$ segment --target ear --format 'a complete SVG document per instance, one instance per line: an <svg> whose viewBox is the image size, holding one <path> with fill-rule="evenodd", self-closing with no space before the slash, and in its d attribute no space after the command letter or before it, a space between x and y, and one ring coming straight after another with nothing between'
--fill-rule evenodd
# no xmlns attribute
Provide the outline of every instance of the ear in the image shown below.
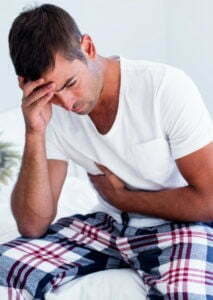
<svg viewBox="0 0 213 300"><path fill-rule="evenodd" d="M96 49L94 44L91 38L88 34L84 34L82 37L81 42L81 49L84 54L87 58L95 58L97 53L96 54Z"/></svg>

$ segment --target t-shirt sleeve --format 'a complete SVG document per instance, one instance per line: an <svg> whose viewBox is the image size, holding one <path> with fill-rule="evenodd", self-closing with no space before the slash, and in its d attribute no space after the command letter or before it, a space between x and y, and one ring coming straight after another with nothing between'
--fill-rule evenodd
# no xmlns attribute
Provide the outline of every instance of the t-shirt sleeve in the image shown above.
<svg viewBox="0 0 213 300"><path fill-rule="evenodd" d="M169 142L172 155L174 159L178 159L199 149L210 143L213 139L213 123L209 113L199 92L198 89L191 79L183 72L179 70L171 71L166 74L161 87L159 90L160 95L160 108L161 120L163 125L163 129Z"/></svg>
<svg viewBox="0 0 213 300"><path fill-rule="evenodd" d="M46 132L45 140L46 144L46 151L47 159L52 159L63 160L68 162L69 160L68 156L63 146L63 142L61 137L60 137L59 133L57 133L50 121L47 127Z"/></svg>

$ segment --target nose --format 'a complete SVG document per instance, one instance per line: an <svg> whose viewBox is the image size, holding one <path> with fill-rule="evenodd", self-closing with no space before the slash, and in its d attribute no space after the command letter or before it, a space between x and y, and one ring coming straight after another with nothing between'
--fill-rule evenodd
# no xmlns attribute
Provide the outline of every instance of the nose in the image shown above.
<svg viewBox="0 0 213 300"><path fill-rule="evenodd" d="M63 107L68 110L72 110L74 105L76 101L74 95L69 91L68 91L63 90L59 92L55 92L55 97L57 98L57 102Z"/></svg>

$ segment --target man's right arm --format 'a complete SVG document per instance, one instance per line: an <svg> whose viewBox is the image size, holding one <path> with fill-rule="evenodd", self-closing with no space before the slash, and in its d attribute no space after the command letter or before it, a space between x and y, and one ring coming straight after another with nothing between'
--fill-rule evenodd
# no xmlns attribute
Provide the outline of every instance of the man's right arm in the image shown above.
<svg viewBox="0 0 213 300"><path fill-rule="evenodd" d="M26 135L26 140L22 163L21 169L19 175L18 180L13 191L11 201L12 210L17 223L18 229L23 236L34 237L42 236L46 231L48 227L55 217L57 210L58 199L67 173L67 162L58 160L46 160L45 139L44 135L28 134L30 135Z"/></svg>
<svg viewBox="0 0 213 300"><path fill-rule="evenodd" d="M25 82L24 78L19 77L19 87L23 90L22 109L26 127L24 152L20 171L17 182L13 191L11 199L12 210L17 223L18 229L23 236L32 237L37 237L41 236L46 232L49 225L53 220L57 211L57 202L66 176L67 168L67 162L58 160L47 160L45 145L45 141L46 129L52 115L52 106L51 101L54 94L55 84L51 83L45 83L43 78L36 81L31 81Z"/></svg>

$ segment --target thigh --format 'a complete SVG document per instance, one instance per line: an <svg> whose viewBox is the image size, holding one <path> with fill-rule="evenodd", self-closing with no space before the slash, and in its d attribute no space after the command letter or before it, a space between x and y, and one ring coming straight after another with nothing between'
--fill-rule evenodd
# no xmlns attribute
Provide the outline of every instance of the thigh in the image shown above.
<svg viewBox="0 0 213 300"><path fill-rule="evenodd" d="M68 281L87 274L105 269L126 267L114 246L113 239L116 239L116 232L113 228L113 218L103 213L95 213L87 215L75 215L71 217L61 219L51 226L46 235L39 239L30 239L21 237L7 243L0 245L0 285L8 288L8 299L13 299L14 294L21 299L32 299L43 299L44 294L48 291L52 290Z"/></svg>
<svg viewBox="0 0 213 300"><path fill-rule="evenodd" d="M210 223L171 223L136 231L135 238L131 238L129 245L131 252L127 253L132 267L137 270L143 281L147 285L148 298L153 300L162 299L197 299L201 300L208 299L213 299L213 230Z"/></svg>

